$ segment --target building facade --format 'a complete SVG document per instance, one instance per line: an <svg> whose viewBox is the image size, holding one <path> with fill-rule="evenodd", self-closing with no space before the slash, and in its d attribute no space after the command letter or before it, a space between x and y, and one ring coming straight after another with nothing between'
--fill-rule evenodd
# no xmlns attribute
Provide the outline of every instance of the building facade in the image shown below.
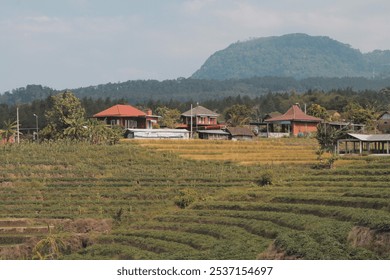
<svg viewBox="0 0 390 280"><path fill-rule="evenodd" d="M191 126L193 131L208 129L217 129L219 128L217 120L219 114L212 111L202 106L197 106L181 114L181 121L184 127L185 127L189 130L191 130Z"/></svg>
<svg viewBox="0 0 390 280"><path fill-rule="evenodd" d="M311 116L304 113L296 103L283 115L272 118L267 119L263 122L267 123L267 132L269 135L269 137L272 137L272 133L276 133L279 135L290 135L297 136L310 134L316 132L318 124L322 122L322 119Z"/></svg>
<svg viewBox="0 0 390 280"><path fill-rule="evenodd" d="M99 120L104 121L108 125L114 126L115 125L120 126L123 128L131 128L148 129L152 129L154 124L158 123L159 116L152 115L152 111L148 110L146 113L130 105L115 105L107 109L92 116Z"/></svg>

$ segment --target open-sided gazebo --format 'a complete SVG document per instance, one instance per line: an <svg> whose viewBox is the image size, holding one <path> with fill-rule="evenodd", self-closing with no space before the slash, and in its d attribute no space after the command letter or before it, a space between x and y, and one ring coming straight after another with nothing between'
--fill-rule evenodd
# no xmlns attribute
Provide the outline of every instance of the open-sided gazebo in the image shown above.
<svg viewBox="0 0 390 280"><path fill-rule="evenodd" d="M348 133L346 139L341 139L337 141L337 154L375 154L390 155L390 134L360 134Z"/></svg>

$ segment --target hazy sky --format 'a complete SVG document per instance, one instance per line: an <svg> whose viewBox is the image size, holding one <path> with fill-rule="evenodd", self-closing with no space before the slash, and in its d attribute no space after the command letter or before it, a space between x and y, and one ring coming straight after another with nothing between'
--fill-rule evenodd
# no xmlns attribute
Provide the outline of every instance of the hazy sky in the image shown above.
<svg viewBox="0 0 390 280"><path fill-rule="evenodd" d="M328 36L365 52L377 49L390 49L390 22L389 18L390 4L388 0L256 0L73 0L0 0L0 93L30 84L42 84L56 89L73 88L98 84L139 79L174 79L180 77L188 77L199 68L210 55L239 40L243 41L254 37L276 36L292 33L303 33Z"/></svg>

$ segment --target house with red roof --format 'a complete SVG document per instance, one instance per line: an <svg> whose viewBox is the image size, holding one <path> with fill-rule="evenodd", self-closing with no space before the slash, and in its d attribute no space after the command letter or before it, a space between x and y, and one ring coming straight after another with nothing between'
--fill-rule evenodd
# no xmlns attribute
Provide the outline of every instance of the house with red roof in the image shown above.
<svg viewBox="0 0 390 280"><path fill-rule="evenodd" d="M295 136L311 134L316 132L318 124L322 122L323 120L319 118L308 115L301 110L298 104L294 104L285 114L267 119L263 122L267 123L267 129L268 135L272 137L273 135L272 133L278 134L282 136L287 135L291 135Z"/></svg>
<svg viewBox="0 0 390 280"><path fill-rule="evenodd" d="M123 105L119 104L111 107L92 116L97 119L105 122L109 125L117 125L127 129L128 128L133 128L152 129L153 125L158 123L159 116L153 115L151 110L144 112L130 105Z"/></svg>

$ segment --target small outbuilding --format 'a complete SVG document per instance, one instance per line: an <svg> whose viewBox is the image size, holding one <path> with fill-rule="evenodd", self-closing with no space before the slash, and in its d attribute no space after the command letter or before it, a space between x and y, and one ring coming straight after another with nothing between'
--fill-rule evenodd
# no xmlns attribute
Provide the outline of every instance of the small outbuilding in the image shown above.
<svg viewBox="0 0 390 280"><path fill-rule="evenodd" d="M229 134L230 134L230 139L233 140L244 140L248 141L253 140L254 135L250 128L248 127L229 127L226 129Z"/></svg>
<svg viewBox="0 0 390 280"><path fill-rule="evenodd" d="M129 139L189 139L189 131L185 129L127 129L125 133L125 137Z"/></svg>
<svg viewBox="0 0 390 280"><path fill-rule="evenodd" d="M199 130L198 133L199 139L216 140L229 140L230 136L231 135L227 132L222 130Z"/></svg>
<svg viewBox="0 0 390 280"><path fill-rule="evenodd" d="M387 112L383 112L379 117L377 121L378 129L383 133L390 133L390 112L386 111Z"/></svg>
<svg viewBox="0 0 390 280"><path fill-rule="evenodd" d="M340 130L345 130L349 131L353 133L364 133L365 129L365 125L363 124L355 124L351 122L337 122L334 121L330 122L324 122L324 126L325 125L328 127L335 128L333 129Z"/></svg>

